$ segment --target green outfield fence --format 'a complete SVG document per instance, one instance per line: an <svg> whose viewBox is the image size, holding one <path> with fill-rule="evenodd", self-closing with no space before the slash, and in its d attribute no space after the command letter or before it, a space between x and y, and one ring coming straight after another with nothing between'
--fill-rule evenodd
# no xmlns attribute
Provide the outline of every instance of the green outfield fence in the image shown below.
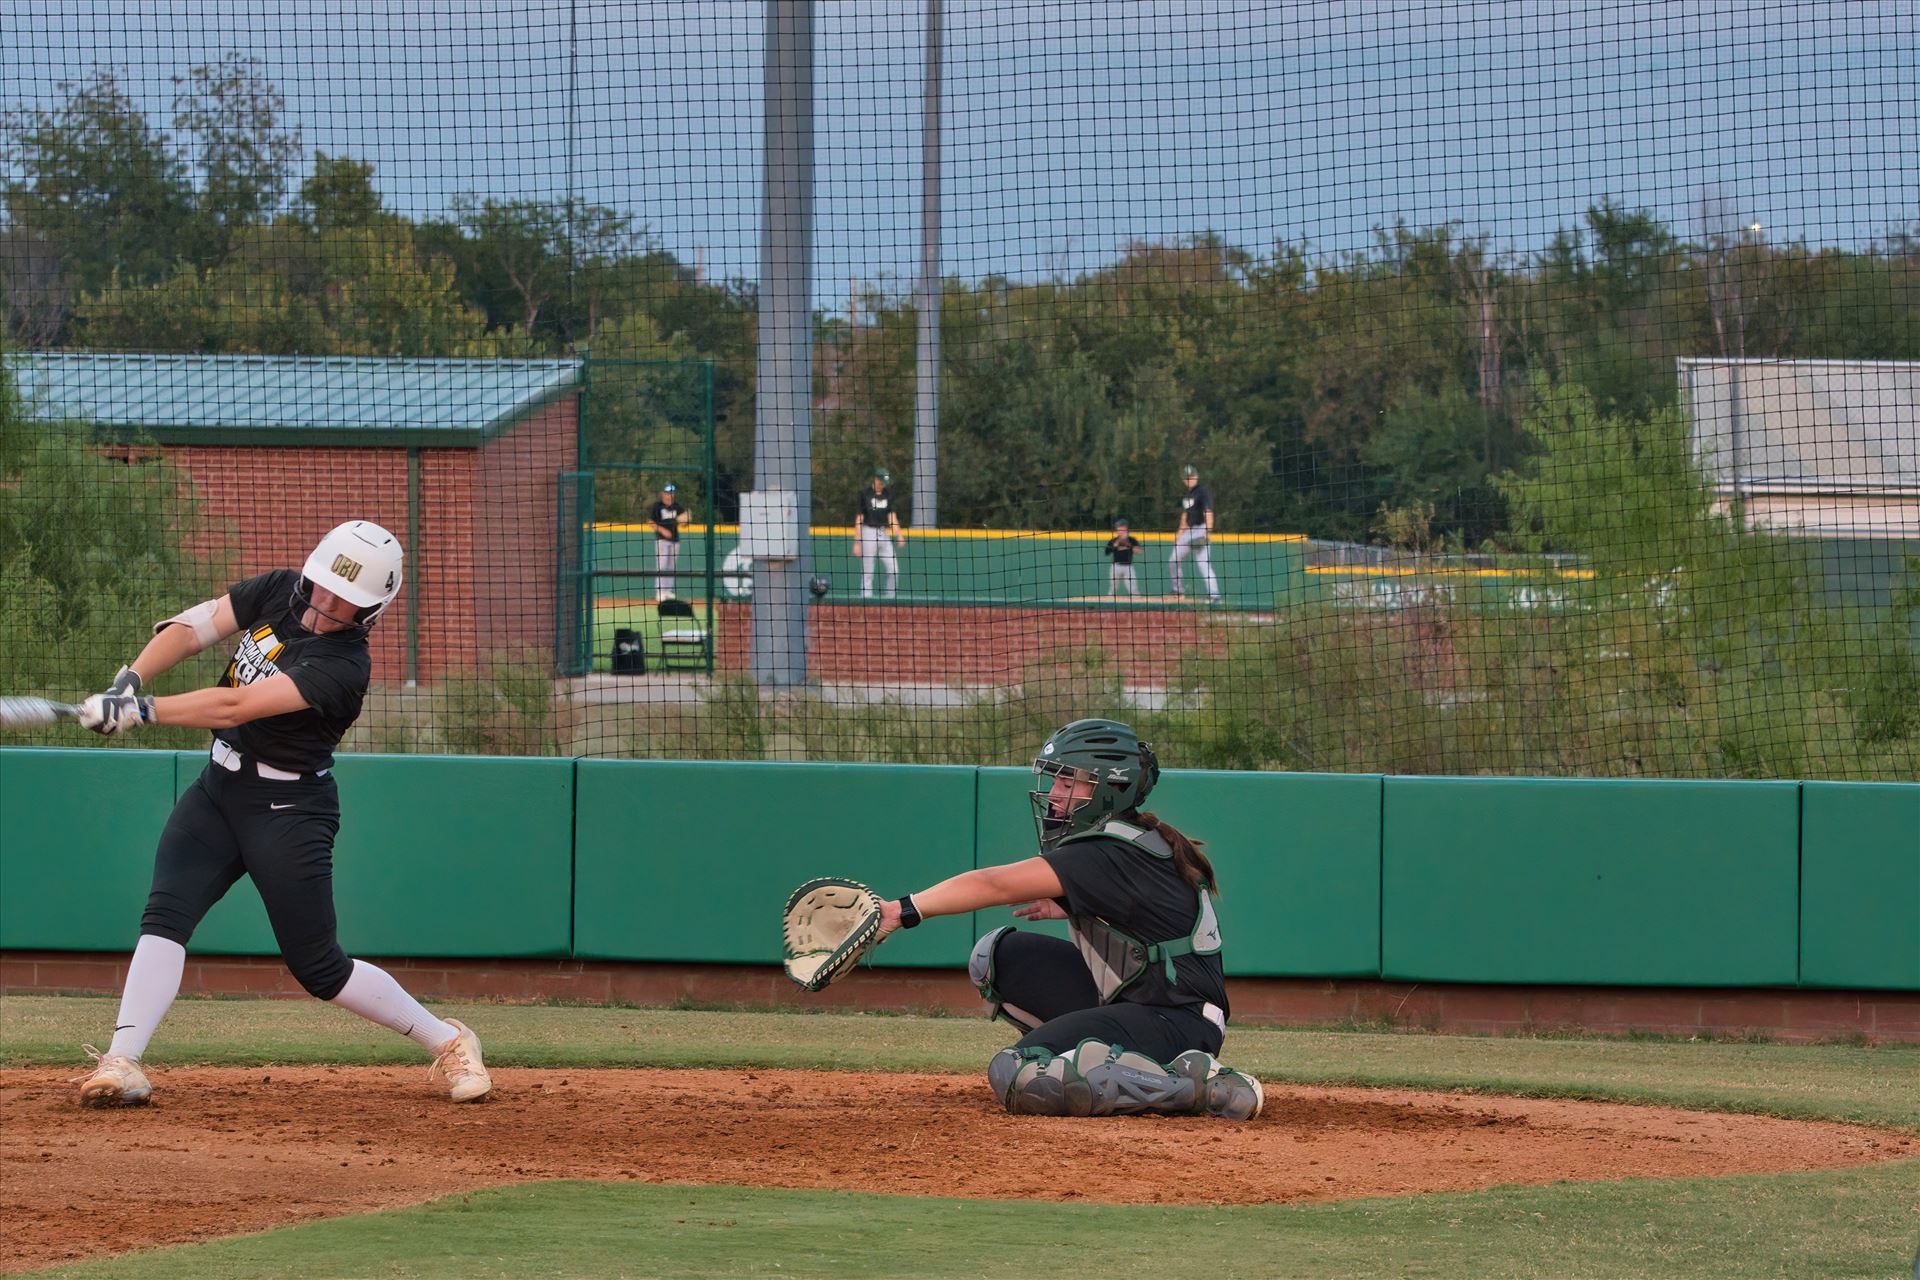
<svg viewBox="0 0 1920 1280"><path fill-rule="evenodd" d="M1920 773L1920 16L1910 0L1779 0L1738 10L1603 0L1573 8L1485 0L896 3L638 0L438 8L259 0L238 39L226 8L12 1L0 74L0 692L77 699L103 686L162 620L254 573L298 564L336 523L372 519L407 543L406 585L371 638L374 682L347 753L1017 767L1066 719L1127 718L1178 767L1312 774L1906 783ZM659 568L651 510L671 481L688 531L675 567ZM888 533L857 560L853 527L879 473ZM155 682L163 696L220 678L219 651ZM1175 525L1211 512L1211 537L1174 571ZM1141 540L1129 581L1104 552L1120 520ZM60 730L0 733L0 746L72 746ZM124 744L184 750L196 736L161 731Z"/></svg>
<svg viewBox="0 0 1920 1280"><path fill-rule="evenodd" d="M1920 785L1426 778L1173 771L1155 792L1154 808L1207 840L1224 889L1219 908L1235 976L1365 977L1414 982L1920 989ZM343 810L335 873L343 945L357 953L399 956L538 956L663 962L778 963L778 911L792 886L822 872L854 876L892 894L1032 852L1028 770L998 768L361 756L340 763ZM206 766L200 753L0 749L0 949L127 950L134 941L155 839L175 796ZM875 953L880 965L958 968L975 936L1012 917L993 910L934 922ZM273 939L256 896L242 889L215 907L193 945L211 953L273 954ZM431 919L401 906L432 900Z"/></svg>

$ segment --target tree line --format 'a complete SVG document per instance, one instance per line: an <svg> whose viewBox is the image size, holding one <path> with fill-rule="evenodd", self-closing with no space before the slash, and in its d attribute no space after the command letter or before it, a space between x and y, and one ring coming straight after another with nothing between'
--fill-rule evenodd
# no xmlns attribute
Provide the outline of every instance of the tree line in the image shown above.
<svg viewBox="0 0 1920 1280"><path fill-rule="evenodd" d="M1108 267L1069 279L948 278L943 289L941 514L948 525L1089 527L1124 514L1146 529L1170 522L1182 463L1203 469L1227 528L1471 548L1520 544L1541 530L1514 515L1511 481L1543 454L1533 409L1541 388L1578 387L1603 414L1648 422L1677 403L1677 356L1920 359L1920 226L1887 228L1863 249L1779 243L1738 227L1685 239L1653 213L1600 199L1537 253L1503 251L1463 225L1382 228L1367 247L1336 253L1282 240L1253 251L1209 235L1127 246ZM308 150L257 61L230 54L177 78L170 118L149 119L111 68L64 85L58 103L0 113L0 293L9 340L16 348L389 356L549 356L585 352L615 361L712 361L719 492L694 496L730 515L734 493L751 485L756 302L751 282L706 280L662 246L636 214L587 202L459 196L442 216L410 219L386 207L370 162ZM873 465L888 466L910 511L917 300L876 284L851 316L816 315L816 518L840 517ZM614 363L589 416L598 461L693 457L706 401L680 373ZM608 487L613 501L638 507L648 482Z"/></svg>

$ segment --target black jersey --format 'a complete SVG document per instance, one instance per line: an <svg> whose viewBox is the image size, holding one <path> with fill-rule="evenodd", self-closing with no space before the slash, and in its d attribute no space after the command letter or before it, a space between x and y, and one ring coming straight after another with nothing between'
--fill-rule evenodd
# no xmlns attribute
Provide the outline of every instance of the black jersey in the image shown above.
<svg viewBox="0 0 1920 1280"><path fill-rule="evenodd" d="M661 533L656 529L657 539L677 543L680 539L680 521L686 516L686 509L676 503L671 504L657 501L649 508L649 518L654 524L665 528L669 532Z"/></svg>
<svg viewBox="0 0 1920 1280"><path fill-rule="evenodd" d="M1188 527L1204 527L1206 523L1205 514L1213 508L1210 493L1204 484L1196 484L1192 489L1187 491L1181 499L1182 523Z"/></svg>
<svg viewBox="0 0 1920 1280"><path fill-rule="evenodd" d="M1130 535L1117 535L1109 540L1105 547L1105 554L1112 557L1115 565L1130 565L1135 552L1141 544Z"/></svg>
<svg viewBox="0 0 1920 1280"><path fill-rule="evenodd" d="M1069 914L1094 916L1145 944L1189 938L1199 922L1199 896L1168 859L1157 858L1127 841L1110 838L1082 838L1042 854L1057 875L1065 891L1064 905ZM1153 972L1121 989L1114 1000L1152 1005L1199 1006L1209 1002L1228 1012L1222 958L1218 953L1178 955L1174 960L1177 983L1170 988Z"/></svg>
<svg viewBox="0 0 1920 1280"><path fill-rule="evenodd" d="M861 492L859 500L859 522L866 527L884 530L888 528L889 517L892 512L890 486L885 486L876 494L870 486Z"/></svg>
<svg viewBox="0 0 1920 1280"><path fill-rule="evenodd" d="M312 773L332 767L333 750L357 717L370 683L371 661L365 632L317 634L304 630L291 596L300 576L292 570L275 570L232 585L227 592L241 630L238 645L220 683L235 688L279 674L288 675L309 705L305 709L215 731L215 735L250 759L284 770Z"/></svg>

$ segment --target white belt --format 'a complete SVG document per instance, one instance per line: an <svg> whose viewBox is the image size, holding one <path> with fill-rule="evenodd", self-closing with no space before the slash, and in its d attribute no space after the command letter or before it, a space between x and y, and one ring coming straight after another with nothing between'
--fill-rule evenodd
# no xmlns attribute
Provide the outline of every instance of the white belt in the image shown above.
<svg viewBox="0 0 1920 1280"><path fill-rule="evenodd" d="M246 762L241 754L225 741L216 738L212 744L210 755L213 762L230 772L239 772ZM305 775L276 768L255 760L251 762L253 770L261 777L269 780L296 781L302 779ZM318 776L323 776L326 771L322 771Z"/></svg>
<svg viewBox="0 0 1920 1280"><path fill-rule="evenodd" d="M1209 1002L1204 1004L1200 1011L1203 1017L1214 1025L1224 1033L1226 1029L1227 1019L1224 1011L1219 1007Z"/></svg>

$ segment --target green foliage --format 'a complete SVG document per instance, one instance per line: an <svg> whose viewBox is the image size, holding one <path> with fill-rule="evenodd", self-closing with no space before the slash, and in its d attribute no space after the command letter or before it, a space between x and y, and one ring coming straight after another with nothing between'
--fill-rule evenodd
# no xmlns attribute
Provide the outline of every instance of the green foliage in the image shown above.
<svg viewBox="0 0 1920 1280"><path fill-rule="evenodd" d="M216 263L225 257L235 230L262 221L279 208L288 191L294 164L302 154L298 130L283 127L284 100L277 89L263 78L260 60L230 52L216 63L191 67L184 76L175 77L174 128L182 140L181 157L197 176L196 232L208 242L196 258Z"/></svg>
<svg viewBox="0 0 1920 1280"><path fill-rule="evenodd" d="M227 260L205 270L184 262L166 279L149 286L114 278L105 288L86 297L77 309L77 323L89 341L106 349L213 353L398 356L519 354L486 336L484 317L461 301L450 262L418 256L408 224L391 220L368 226L307 227L292 218L239 231Z"/></svg>
<svg viewBox="0 0 1920 1280"><path fill-rule="evenodd" d="M38 425L27 429L8 373L0 376L0 601L0 689L8 693L42 692L69 701L103 687L119 665L135 656L154 622L220 590L221 549L200 526L187 480L148 447L101 449L82 427ZM141 745L173 746L199 737L180 730L141 734Z"/></svg>
<svg viewBox="0 0 1920 1280"><path fill-rule="evenodd" d="M116 271L133 281L158 280L171 267L192 211L192 191L182 161L163 134L152 127L120 83L120 74L111 68L96 68L88 79L60 84L66 98L53 110L19 107L0 116L0 154L12 175L4 186L7 217L46 241L59 254L65 270L80 289L101 287Z"/></svg>
<svg viewBox="0 0 1920 1280"><path fill-rule="evenodd" d="M439 688L438 742L422 743L409 739L405 744L416 750L427 749L462 754L534 756L557 754L558 746L555 699L550 660L539 654L525 652L496 656L481 673L447 678Z"/></svg>

